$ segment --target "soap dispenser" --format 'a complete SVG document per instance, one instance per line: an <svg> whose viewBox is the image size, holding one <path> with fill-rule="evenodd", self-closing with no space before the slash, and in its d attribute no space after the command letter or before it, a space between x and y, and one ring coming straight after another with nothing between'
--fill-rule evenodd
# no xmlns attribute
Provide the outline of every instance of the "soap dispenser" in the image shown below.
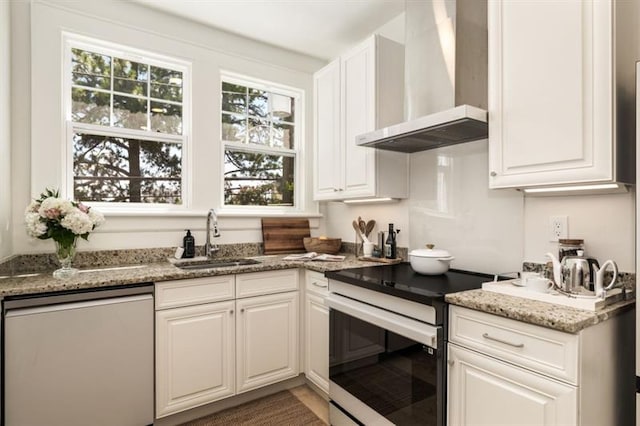
<svg viewBox="0 0 640 426"><path fill-rule="evenodd" d="M187 230L187 232L183 239L183 246L184 250L182 258L193 258L195 255L195 240L193 236L191 234L190 230Z"/></svg>

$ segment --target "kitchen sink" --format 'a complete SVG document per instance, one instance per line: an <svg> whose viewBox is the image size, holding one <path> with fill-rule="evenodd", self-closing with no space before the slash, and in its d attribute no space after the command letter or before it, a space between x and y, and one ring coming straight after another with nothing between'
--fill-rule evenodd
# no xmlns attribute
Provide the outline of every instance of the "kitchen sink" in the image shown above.
<svg viewBox="0 0 640 426"><path fill-rule="evenodd" d="M247 258L224 258L222 259L210 259L180 264L176 264L177 267L186 270L192 270L207 269L247 265L258 264L261 262L255 259Z"/></svg>

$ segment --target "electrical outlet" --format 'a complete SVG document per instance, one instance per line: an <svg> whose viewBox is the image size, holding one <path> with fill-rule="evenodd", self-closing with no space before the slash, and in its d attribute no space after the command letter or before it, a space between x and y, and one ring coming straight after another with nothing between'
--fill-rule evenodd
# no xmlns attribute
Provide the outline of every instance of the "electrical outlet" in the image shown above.
<svg viewBox="0 0 640 426"><path fill-rule="evenodd" d="M556 242L560 239L564 239L568 238L568 216L549 216L549 241Z"/></svg>

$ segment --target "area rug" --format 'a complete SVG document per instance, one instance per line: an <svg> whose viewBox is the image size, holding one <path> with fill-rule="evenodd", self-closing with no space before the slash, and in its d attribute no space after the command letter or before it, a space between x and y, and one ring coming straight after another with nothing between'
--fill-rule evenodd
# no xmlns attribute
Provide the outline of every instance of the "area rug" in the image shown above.
<svg viewBox="0 0 640 426"><path fill-rule="evenodd" d="M324 423L289 391L284 391L253 401L183 424L182 426L254 425L267 426L298 425L324 426Z"/></svg>

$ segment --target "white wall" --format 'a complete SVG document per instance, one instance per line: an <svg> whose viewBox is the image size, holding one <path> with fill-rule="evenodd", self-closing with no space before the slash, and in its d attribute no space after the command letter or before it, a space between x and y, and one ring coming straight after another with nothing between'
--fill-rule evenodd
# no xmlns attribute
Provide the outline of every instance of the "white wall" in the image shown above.
<svg viewBox="0 0 640 426"><path fill-rule="evenodd" d="M460 269L489 273L520 270L523 253L523 198L521 193L514 190L504 191L493 191L488 189L488 147L487 139L413 154L411 160L409 214L410 248L418 248L430 243L447 250L456 258L450 266Z"/></svg>
<svg viewBox="0 0 640 426"><path fill-rule="evenodd" d="M451 267L490 273L519 270L523 261L546 263L544 254L550 251L557 254L558 244L548 239L548 217L554 215L567 215L569 219L569 237L585 239L587 254L600 260L614 259L622 272L635 272L635 192L606 195L544 197L523 197L521 192L513 190L489 190L487 179L487 141L479 141L424 152L411 154L410 198L396 204L349 206L339 202L322 203L326 219L324 234L351 242L355 241L355 235L351 228L351 220L359 216L378 221L378 229L386 230L386 222L393 222L404 231L399 235L398 244L413 249L430 242L448 250L456 257Z"/></svg>
<svg viewBox="0 0 640 426"><path fill-rule="evenodd" d="M603 195L554 197L525 197L525 241L524 260L535 262L546 262L545 252L557 253L559 245L548 241L548 216L564 215L568 216L568 232L570 238L585 239L585 252L591 257L597 258L601 264L604 260L612 259L617 263L621 271L635 272L635 192L632 188L631 193Z"/></svg>
<svg viewBox="0 0 640 426"><path fill-rule="evenodd" d="M10 79L10 2L0 2L0 262L12 254L11 192L11 130L10 123L11 117L10 108L11 104Z"/></svg>
<svg viewBox="0 0 640 426"><path fill-rule="evenodd" d="M61 102L62 62L61 35L63 30L191 61L193 71L192 168L184 171L191 174L193 187L193 202L189 211L181 215L164 214L152 215L107 215L107 224L90 237L89 243L82 242L80 249L106 249L175 246L181 243L185 228L193 229L197 244L203 243L206 209L220 207L222 153L219 143L219 77L222 69L302 89L306 92L304 102L306 123L312 123L312 72L324 65L322 61L216 30L129 2L92 0L81 2L70 2L62 0L35 1L29 6L28 2L14 4L14 52L12 58L13 86L17 92L25 95L15 100L13 122L15 129L12 148L15 152L13 179L13 248L16 253L51 251L51 242L27 240L24 233L23 212L30 199L47 187L60 187L63 129ZM220 215L221 243L261 241L259 215ZM306 154L299 159L308 168L312 167L312 125L301 128ZM316 204L308 196L303 207L305 214L315 215L311 226L317 229L319 223ZM303 176L298 184L304 194L311 194L311 180Z"/></svg>
<svg viewBox="0 0 640 426"><path fill-rule="evenodd" d="M397 244L401 247L405 247L409 246L410 240L408 206L408 201L404 200L391 204L358 204L350 205L340 202L331 202L323 203L322 211L324 215L324 232L326 236L336 238L342 238L343 241L352 242L361 241L356 239L355 231L352 226L352 221L356 219L360 216L364 221L372 220L376 220L376 225L369 237L375 244L378 230L388 232L388 224L393 223L395 229L400 229L400 233L397 236Z"/></svg>

